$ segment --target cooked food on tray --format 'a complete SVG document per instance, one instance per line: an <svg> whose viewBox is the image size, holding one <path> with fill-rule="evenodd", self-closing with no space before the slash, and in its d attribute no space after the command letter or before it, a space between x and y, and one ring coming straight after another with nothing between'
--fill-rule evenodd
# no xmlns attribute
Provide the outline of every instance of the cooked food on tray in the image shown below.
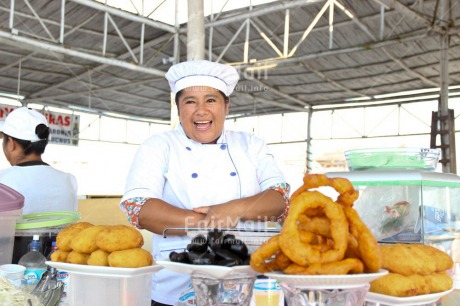
<svg viewBox="0 0 460 306"><path fill-rule="evenodd" d="M96 225L84 229L79 232L71 241L70 247L75 251L82 253L90 253L98 249L96 242L96 236L103 230L108 226L104 225Z"/></svg>
<svg viewBox="0 0 460 306"><path fill-rule="evenodd" d="M86 222L77 222L66 227L60 231L58 236L56 238L56 244L59 250L68 252L72 251L70 244L73 238L81 231L86 228L94 226L93 224Z"/></svg>
<svg viewBox="0 0 460 306"><path fill-rule="evenodd" d="M136 268L153 265L153 256L147 251L141 248L144 242L142 235L137 229L124 225L95 225L85 222L79 222L68 226L58 233L56 239L59 249L51 255L51 261L85 265Z"/></svg>
<svg viewBox="0 0 460 306"><path fill-rule="evenodd" d="M101 231L96 237L96 244L98 248L108 252L118 251L128 249L141 247L144 243L143 238L140 232L134 228L129 226L123 225L116 225L112 226L109 226Z"/></svg>
<svg viewBox="0 0 460 306"><path fill-rule="evenodd" d="M224 232L217 229L208 232L206 236L201 234L197 235L192 239L191 243L187 245L187 251L179 252L171 252L169 256L170 260L174 262L178 262L190 264L203 265L217 265L226 266L249 265L249 254L248 249L245 243L231 234L224 234Z"/></svg>
<svg viewBox="0 0 460 306"><path fill-rule="evenodd" d="M414 274L428 275L437 272L441 272L453 268L453 260L448 254L432 246L421 244L405 244L400 243L396 244L380 245L383 261L382 263L383 267L391 272L397 273L408 276Z"/></svg>
<svg viewBox="0 0 460 306"><path fill-rule="evenodd" d="M446 291L452 288L453 284L452 278L446 271L453 267L453 262L450 256L437 248L431 246L420 244L399 244L380 245L382 256L382 267L391 273L371 282L370 291L376 293L399 297L409 297L419 295L437 293Z"/></svg>
<svg viewBox="0 0 460 306"><path fill-rule="evenodd" d="M114 267L120 267L137 268L152 265L153 261L152 255L147 251L143 249L139 248L133 248L129 249L111 252L108 256L108 262L109 266Z"/></svg>
<svg viewBox="0 0 460 306"><path fill-rule="evenodd" d="M304 184L291 195L291 204L289 214L286 219L280 234L273 236L251 255L250 264L253 269L261 273L276 271L282 271L287 274L314 275L336 275L378 272L381 267L381 255L375 238L352 206L358 197L358 193L353 187L350 181L344 178L330 178L322 174L307 174L304 178ZM314 189L322 186L330 186L340 193L336 201Z"/></svg>

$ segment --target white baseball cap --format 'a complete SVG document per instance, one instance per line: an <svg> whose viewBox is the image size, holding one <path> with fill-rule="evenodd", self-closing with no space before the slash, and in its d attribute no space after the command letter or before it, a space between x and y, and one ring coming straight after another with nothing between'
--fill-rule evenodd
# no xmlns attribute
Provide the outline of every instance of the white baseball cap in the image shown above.
<svg viewBox="0 0 460 306"><path fill-rule="evenodd" d="M171 66L165 76L169 83L171 89L175 95L181 90L189 87L198 86L208 86L222 91L226 96L230 96L234 89L239 79L239 76L237 70L231 66L205 60L198 60L194 61L187 61Z"/></svg>
<svg viewBox="0 0 460 306"><path fill-rule="evenodd" d="M27 140L32 142L36 142L41 140L36 133L36 127L40 124L49 125L44 115L35 110L24 107L20 107L10 112L3 123L4 124L0 124L0 131L12 137L23 140Z"/></svg>

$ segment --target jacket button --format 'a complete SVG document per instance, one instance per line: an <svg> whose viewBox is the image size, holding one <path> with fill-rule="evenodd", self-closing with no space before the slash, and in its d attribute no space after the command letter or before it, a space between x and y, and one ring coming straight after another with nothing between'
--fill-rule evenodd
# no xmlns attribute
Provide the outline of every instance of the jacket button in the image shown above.
<svg viewBox="0 0 460 306"><path fill-rule="evenodd" d="M191 151L191 148L190 147L186 147L187 150L190 151Z"/></svg>
<svg viewBox="0 0 460 306"><path fill-rule="evenodd" d="M227 145L225 144L221 144L220 148L221 150L225 150L227 147Z"/></svg>
<svg viewBox="0 0 460 306"><path fill-rule="evenodd" d="M197 178L198 176L198 174L196 173L192 173L191 177L193 178Z"/></svg>
<svg viewBox="0 0 460 306"><path fill-rule="evenodd" d="M232 176L236 176L236 172L231 172L230 175Z"/></svg>

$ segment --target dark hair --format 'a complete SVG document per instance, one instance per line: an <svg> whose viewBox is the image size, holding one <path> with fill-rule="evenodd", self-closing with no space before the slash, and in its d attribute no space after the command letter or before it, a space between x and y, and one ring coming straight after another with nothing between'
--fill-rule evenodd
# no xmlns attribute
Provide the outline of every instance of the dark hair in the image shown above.
<svg viewBox="0 0 460 306"><path fill-rule="evenodd" d="M23 150L25 155L28 155L34 153L39 155L43 154L47 145L50 132L48 127L44 124L38 124L35 130L36 135L42 140L33 142L26 140L18 139L3 133L5 142L10 138L12 139L21 146Z"/></svg>
<svg viewBox="0 0 460 306"><path fill-rule="evenodd" d="M183 93L185 90L186 89L181 89L183 90L178 91L175 96L175 102L177 106L178 104L178 102L180 97ZM227 102L229 101L229 97L225 95L222 91L218 90L217 90L223 97L226 103Z"/></svg>
<svg viewBox="0 0 460 306"><path fill-rule="evenodd" d="M50 134L50 130L49 127L44 124L40 124L36 126L35 132L39 139L42 140L48 140L49 134Z"/></svg>

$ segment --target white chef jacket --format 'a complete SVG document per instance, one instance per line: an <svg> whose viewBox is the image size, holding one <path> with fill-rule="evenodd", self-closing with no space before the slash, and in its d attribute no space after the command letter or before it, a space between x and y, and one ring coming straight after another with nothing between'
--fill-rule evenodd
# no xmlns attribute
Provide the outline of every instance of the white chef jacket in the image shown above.
<svg viewBox="0 0 460 306"><path fill-rule="evenodd" d="M274 185L287 183L274 158L263 141L259 138L245 132L224 131L216 144L202 144L188 138L181 127L176 130L154 135L148 139L139 147L128 175L123 201L137 197L152 198L159 198L177 207L187 209L224 203L234 199L251 196L259 193ZM152 299L164 304L174 304L191 280L189 276L163 269L154 274L153 281ZM164 239L162 235L153 234L153 255L156 260L166 258L172 250L183 251L191 240L184 236L168 236Z"/></svg>
<svg viewBox="0 0 460 306"><path fill-rule="evenodd" d="M65 211L76 211L78 203L77 192L77 183L75 177L71 174L60 171L48 165L28 165L26 166L13 166L0 171L0 183L8 186L22 194L25 199L22 213L27 214L44 212Z"/></svg>

